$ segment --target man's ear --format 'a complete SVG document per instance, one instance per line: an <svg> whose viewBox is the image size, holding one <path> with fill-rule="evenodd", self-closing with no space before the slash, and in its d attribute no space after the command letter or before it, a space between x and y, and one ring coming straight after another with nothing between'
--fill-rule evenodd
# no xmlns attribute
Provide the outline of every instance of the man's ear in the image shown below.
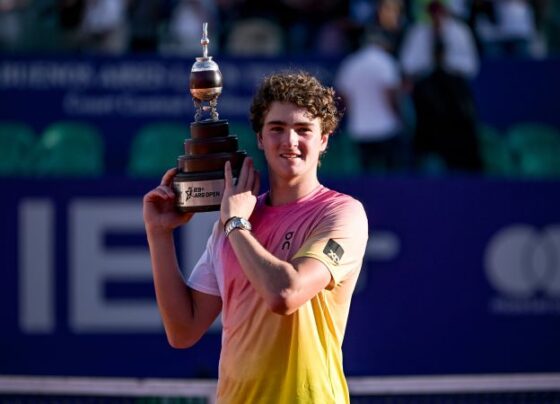
<svg viewBox="0 0 560 404"><path fill-rule="evenodd" d="M321 137L321 144L320 151L322 152L326 151L328 144L329 139L331 135L332 134L326 133L328 134L322 134Z"/></svg>
<svg viewBox="0 0 560 404"><path fill-rule="evenodd" d="M257 139L257 144L259 149L262 150L264 149L262 143L262 132L258 132L256 135Z"/></svg>

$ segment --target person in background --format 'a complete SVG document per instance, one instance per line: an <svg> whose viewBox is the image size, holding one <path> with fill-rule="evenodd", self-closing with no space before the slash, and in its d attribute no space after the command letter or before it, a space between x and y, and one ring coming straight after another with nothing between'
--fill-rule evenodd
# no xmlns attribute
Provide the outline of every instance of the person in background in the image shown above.
<svg viewBox="0 0 560 404"><path fill-rule="evenodd" d="M171 9L166 33L162 39L159 48L161 53L166 54L191 55L197 55L200 51L200 28L204 22L208 22L210 29L214 29L214 5L212 1L206 0L178 0Z"/></svg>
<svg viewBox="0 0 560 404"><path fill-rule="evenodd" d="M31 0L0 0L0 52L5 50L10 51L16 50L21 46L25 36L25 22L24 24L25 13L30 4Z"/></svg>
<svg viewBox="0 0 560 404"><path fill-rule="evenodd" d="M494 41L488 44L489 48L491 45L493 50L489 53L495 56L507 56L522 57L537 56L535 46L537 38L537 31L534 10L531 4L526 0L501 0L494 3L496 15L496 29Z"/></svg>
<svg viewBox="0 0 560 404"><path fill-rule="evenodd" d="M472 0L467 20L467 23L471 29L476 43L478 53L482 56L486 56L485 51L486 43L492 40L494 36L496 22L495 1L493 0Z"/></svg>
<svg viewBox="0 0 560 404"><path fill-rule="evenodd" d="M80 27L79 31L80 39L80 48L87 52L107 54L121 54L128 50L127 0L86 0Z"/></svg>
<svg viewBox="0 0 560 404"><path fill-rule="evenodd" d="M83 20L83 16L86 2L83 0L57 0L56 7L57 18L62 40L61 46L64 50L73 51L78 51L80 44L80 34L79 30Z"/></svg>
<svg viewBox="0 0 560 404"><path fill-rule="evenodd" d="M435 67L435 48L437 40L444 43L442 58L442 68L461 76L466 79L472 79L478 74L479 66L479 58L474 37L468 25L450 14L445 4L441 1L432 1L427 4L427 9L429 17L427 21L418 21L407 30L400 53L400 60L403 72L409 80L416 80L431 73Z"/></svg>
<svg viewBox="0 0 560 404"><path fill-rule="evenodd" d="M358 146L363 172L395 170L403 167L405 160L405 142L399 108L399 97L401 89L401 77L397 61L393 57L389 50L391 43L382 32L369 32L365 38L364 45L360 49L343 60L335 78L335 86L342 96L347 109L346 135L350 137Z"/></svg>
<svg viewBox="0 0 560 404"><path fill-rule="evenodd" d="M413 140L414 154L417 166L421 167L428 157L435 156L441 158L447 169L454 172L467 172L476 173L481 171L482 167L477 136L477 119L475 103L465 71L460 71L451 63L454 59L448 59L447 46L453 43L446 40L444 26L446 11L444 6L437 1L429 4L429 10L432 20L433 32L432 55L430 59L433 64L433 70L428 74L420 77L414 82L412 90L412 98L416 115L415 134Z"/></svg>
<svg viewBox="0 0 560 404"><path fill-rule="evenodd" d="M349 403L349 393L343 370L341 348L347 323L351 299L361 268L368 236L367 216L361 203L352 197L327 188L318 181L317 172L319 161L340 118L334 91L305 72L284 72L265 77L251 104L251 123L268 165L270 190L259 195L260 179L251 158L246 158L235 183L229 161L225 166L225 185L219 219L215 224L203 254L185 284L179 270L173 240L173 229L189 222L193 213L177 213L172 181L176 171L172 168L162 177L161 185L144 195L144 219L150 252L157 300L168 340L176 348L190 347L198 341L221 312L223 327L217 394L217 403L290 403Z"/></svg>
<svg viewBox="0 0 560 404"><path fill-rule="evenodd" d="M543 6L544 12L542 18L542 34L544 38L546 46L547 54L554 57L560 55L560 2L556 1L550 1L544 8Z"/></svg>
<svg viewBox="0 0 560 404"><path fill-rule="evenodd" d="M378 0L374 18L374 29L379 32L383 33L388 42L388 51L397 58L398 56L406 26L406 22L404 4L402 0Z"/></svg>
<svg viewBox="0 0 560 404"><path fill-rule="evenodd" d="M133 53L156 53L158 50L161 29L168 17L168 11L161 0L128 0L128 19L130 30L128 50Z"/></svg>

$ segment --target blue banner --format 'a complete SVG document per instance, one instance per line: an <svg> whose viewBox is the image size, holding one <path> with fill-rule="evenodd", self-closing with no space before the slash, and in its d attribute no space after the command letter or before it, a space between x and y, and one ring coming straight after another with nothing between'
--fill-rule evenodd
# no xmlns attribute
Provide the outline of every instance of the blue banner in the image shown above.
<svg viewBox="0 0 560 404"><path fill-rule="evenodd" d="M466 373L560 372L560 210L560 185L556 182L527 182L493 181L473 178L433 179L398 179L354 178L342 181L325 180L326 185L352 195L363 202L369 217L370 237L360 280L354 296L344 346L345 367L347 375L410 375ZM0 180L2 189L0 238L2 250L0 309L0 374L151 377L216 377L220 343L220 327L218 321L194 348L176 351L168 346L156 306L141 212L141 198L157 181L107 177L95 180ZM216 213L196 214L193 222L176 231L178 257L186 275L199 256Z"/></svg>

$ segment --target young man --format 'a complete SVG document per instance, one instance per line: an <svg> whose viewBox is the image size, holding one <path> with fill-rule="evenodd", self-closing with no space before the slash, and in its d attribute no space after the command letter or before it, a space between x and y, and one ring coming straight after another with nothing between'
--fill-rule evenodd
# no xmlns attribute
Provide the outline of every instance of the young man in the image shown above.
<svg viewBox="0 0 560 404"><path fill-rule="evenodd" d="M332 403L349 403L349 395L343 371L341 349L351 298L361 267L368 235L368 223L362 204L349 196L328 189L320 184L317 175L320 155L326 150L329 138L339 122L340 114L336 107L334 90L324 87L312 76L299 72L276 74L266 78L254 98L251 108L251 122L268 164L270 191L258 196L259 177L250 158L245 160L236 184L233 180L230 163L225 165L225 186L219 221L215 225L204 252L185 285L178 269L172 235L174 228L189 221L192 214L177 214L174 208L174 194L170 186L175 170L170 170L164 175L161 185L144 196L144 216L151 256L157 298L169 343L176 348L191 347L204 333L222 310L223 330L217 397L217 403Z"/></svg>

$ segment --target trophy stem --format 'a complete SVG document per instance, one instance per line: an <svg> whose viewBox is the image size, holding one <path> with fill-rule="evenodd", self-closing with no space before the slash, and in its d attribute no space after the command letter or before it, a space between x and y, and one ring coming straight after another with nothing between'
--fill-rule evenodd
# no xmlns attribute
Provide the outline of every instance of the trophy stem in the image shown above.
<svg viewBox="0 0 560 404"><path fill-rule="evenodd" d="M193 97L192 99L195 106L195 117L194 115L195 121L200 121L202 118L202 108L203 110L202 102L198 99Z"/></svg>
<svg viewBox="0 0 560 404"><path fill-rule="evenodd" d="M215 98L209 101L209 102L211 117L211 119L215 121L219 119L219 115L217 111L217 99Z"/></svg>
<svg viewBox="0 0 560 404"><path fill-rule="evenodd" d="M203 56L204 58L208 58L208 46L209 42L208 33L207 27L208 29L208 23L204 21L203 26L203 36L201 40L201 44L203 49Z"/></svg>

